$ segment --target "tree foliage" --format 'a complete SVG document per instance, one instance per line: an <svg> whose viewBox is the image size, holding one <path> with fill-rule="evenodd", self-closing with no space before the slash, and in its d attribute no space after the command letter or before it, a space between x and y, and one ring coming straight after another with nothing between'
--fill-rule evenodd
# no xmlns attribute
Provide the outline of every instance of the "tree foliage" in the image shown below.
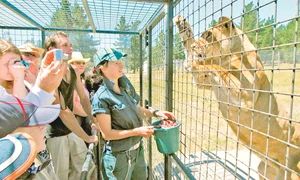
<svg viewBox="0 0 300 180"><path fill-rule="evenodd" d="M125 61L124 65L127 70L131 70L134 72L139 68L140 60L140 46L139 41L140 43L139 37L138 35L120 34L115 43L114 44L115 47L123 52L128 54L128 56ZM139 26L141 22L140 21L132 22L131 24L127 23L125 17L121 15L120 20L115 29L115 30L120 31L126 32L127 31L138 31L138 26ZM142 58L144 61L146 54L145 49L143 49L142 54L143 58Z"/></svg>
<svg viewBox="0 0 300 180"><path fill-rule="evenodd" d="M65 28L84 29L88 29L90 25L84 12L83 8L81 7L75 2L73 6L71 6L71 3L67 0L62 0L61 3L61 7L56 9L51 19L51 23L50 26L55 28ZM93 36L92 36L88 33L68 33L68 36L73 45L73 51L80 51L83 55L85 57L91 57L95 54L96 50L94 46L96 44L93 40ZM48 33L47 35L51 34L52 33Z"/></svg>

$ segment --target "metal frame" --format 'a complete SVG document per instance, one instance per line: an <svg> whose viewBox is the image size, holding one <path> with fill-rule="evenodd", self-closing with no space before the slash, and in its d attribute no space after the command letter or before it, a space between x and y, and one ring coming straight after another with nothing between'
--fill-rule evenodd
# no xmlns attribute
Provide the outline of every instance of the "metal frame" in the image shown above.
<svg viewBox="0 0 300 180"><path fill-rule="evenodd" d="M127 1L140 2L153 3L162 4L166 4L170 1L168 0L126 0Z"/></svg>
<svg viewBox="0 0 300 180"><path fill-rule="evenodd" d="M89 22L91 26L93 34L94 33L96 33L96 30L94 22L92 17L91 14L87 0L82 0L82 2L84 6L85 11L88 17Z"/></svg>
<svg viewBox="0 0 300 180"><path fill-rule="evenodd" d="M28 16L21 11L9 2L5 0L1 0L0 3L2 4L9 9L27 21L36 27L40 30L44 30L43 26L38 23Z"/></svg>
<svg viewBox="0 0 300 180"><path fill-rule="evenodd" d="M166 5L167 7L167 16L165 24L166 26L166 63L167 61L166 68L166 105L165 109L168 111L172 112L173 110L173 19L173 4L172 0ZM171 180L172 171L171 164L172 164L170 155L165 155L165 179L167 180Z"/></svg>
<svg viewBox="0 0 300 180"><path fill-rule="evenodd" d="M152 1L156 3L154 5L152 2L142 1L129 1L111 0L95 1L97 0L83 0L79 1L75 1L83 10L83 14L87 17L90 28L86 29L82 28L80 30L84 32L102 33L123 34L127 33L115 31L115 28L119 22L121 17L124 16L127 23L132 23L140 20L141 23L136 30L132 31L128 30L123 30L129 34L134 34L138 33L145 27L145 23L150 19L152 15L164 2L162 1ZM50 26L51 22L56 20L50 18L56 10L54 10L62 6L59 1L33 1L17 0L13 0L9 2L6 0L0 1L0 3L4 6L0 6L0 9L8 10L5 14L15 14L18 16L15 22L17 22L20 17L20 21L24 20L29 23L23 26L21 26L17 23L13 23L13 28L16 29L32 28L35 27L41 30L48 31L53 29L60 30L68 29L69 28L58 28ZM9 21L9 17L4 17L2 22ZM63 12L67 16L73 16L68 12ZM6 27L5 23L0 23L0 27ZM99 11L105 11L106 14L99 14ZM45 16L42 21L39 17L42 17ZM67 31L74 31L74 29L71 29ZM45 9L45 11L41 11L41 9ZM72 3L70 8L73 8ZM137 10L140 8L142 10Z"/></svg>
<svg viewBox="0 0 300 180"><path fill-rule="evenodd" d="M152 107L152 26L150 25L146 30L145 35L148 35L148 45L147 45L148 51L148 88L148 102L149 107ZM149 160L148 165L150 170L149 171L149 180L153 179L152 178L152 170L153 168L152 163L153 165L152 156L152 140L150 137L148 140L148 152L149 150L148 158ZM152 118L148 118L148 123L151 124L152 122ZM145 44L147 44L147 43L146 41Z"/></svg>

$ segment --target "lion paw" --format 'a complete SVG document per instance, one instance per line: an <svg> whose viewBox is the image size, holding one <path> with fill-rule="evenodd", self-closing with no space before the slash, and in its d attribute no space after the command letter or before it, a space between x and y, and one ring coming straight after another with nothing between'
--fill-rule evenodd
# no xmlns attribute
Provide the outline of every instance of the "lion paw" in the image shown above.
<svg viewBox="0 0 300 180"><path fill-rule="evenodd" d="M176 16L173 18L173 23L177 25L181 23L180 22L184 20L180 14Z"/></svg>
<svg viewBox="0 0 300 180"><path fill-rule="evenodd" d="M187 39L192 37L193 35L192 30L190 24L180 15L178 15L173 18L173 21L175 25L176 25L181 36L183 40L187 40Z"/></svg>

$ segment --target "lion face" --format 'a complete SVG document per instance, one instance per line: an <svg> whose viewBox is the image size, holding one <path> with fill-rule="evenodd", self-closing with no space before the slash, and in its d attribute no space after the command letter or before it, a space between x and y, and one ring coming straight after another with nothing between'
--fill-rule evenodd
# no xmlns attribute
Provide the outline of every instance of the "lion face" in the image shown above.
<svg viewBox="0 0 300 180"><path fill-rule="evenodd" d="M236 27L232 24L231 19L225 17L219 18L218 24L214 27L208 29L201 35L200 39L195 41L191 46L191 50L192 52L190 56L188 61L185 63L187 68L190 66L198 65L199 64L210 63L211 60L216 62L220 60L225 56L228 56L230 53L238 51L235 47L241 47L242 45L239 36L236 35Z"/></svg>

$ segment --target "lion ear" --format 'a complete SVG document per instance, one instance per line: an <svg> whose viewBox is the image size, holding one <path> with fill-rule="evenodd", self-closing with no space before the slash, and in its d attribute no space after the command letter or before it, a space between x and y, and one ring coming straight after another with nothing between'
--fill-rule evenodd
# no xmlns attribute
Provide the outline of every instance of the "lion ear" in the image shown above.
<svg viewBox="0 0 300 180"><path fill-rule="evenodd" d="M227 17L220 17L218 21L218 25L223 26L228 29L230 29L231 26L233 30L235 27L233 23L232 24L232 19Z"/></svg>

